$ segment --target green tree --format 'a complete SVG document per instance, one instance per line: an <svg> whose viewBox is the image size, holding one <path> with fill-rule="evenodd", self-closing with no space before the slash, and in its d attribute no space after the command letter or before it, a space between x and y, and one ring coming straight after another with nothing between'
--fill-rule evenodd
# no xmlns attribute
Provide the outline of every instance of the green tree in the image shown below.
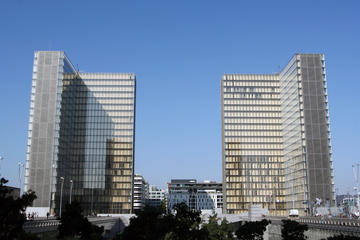
<svg viewBox="0 0 360 240"><path fill-rule="evenodd" d="M174 210L176 211L174 224L172 228L173 237L175 237L171 239L175 239L194 240L207 239L207 229L200 229L201 218L200 216L201 212L189 209L185 203L181 203L174 206Z"/></svg>
<svg viewBox="0 0 360 240"><path fill-rule="evenodd" d="M295 221L289 220L282 220L282 224L283 223L281 232L283 240L303 240L307 239L307 236L304 235L304 232L308 230L308 226L305 224L301 224Z"/></svg>
<svg viewBox="0 0 360 240"><path fill-rule="evenodd" d="M137 212L137 216L130 219L130 224L126 227L121 235L120 239L128 240L133 239L137 239L141 240L146 239L152 240L159 239L164 235L167 230L168 226L171 223L163 221L163 216L161 210L150 206L146 206L143 210ZM167 219L171 221L173 219ZM162 222L164 224L162 227Z"/></svg>
<svg viewBox="0 0 360 240"><path fill-rule="evenodd" d="M93 240L102 239L101 235L103 231L103 227L99 227L90 223L87 218L83 216L82 212L83 212L79 202L74 201L70 204L66 204L60 220L60 224L58 228L59 234L57 239L64 239L71 238L80 237L80 239L91 239Z"/></svg>
<svg viewBox="0 0 360 240"><path fill-rule="evenodd" d="M118 239L125 240L130 240L134 239L141 240L156 240L160 239L173 240L198 240L207 239L207 233L206 229L200 229L200 225L201 221L200 212L190 210L184 202L174 207L176 214L174 215L170 213L166 214L162 213L161 209L158 209L147 206L142 211L138 212L136 217L131 218L130 223L118 237Z"/></svg>
<svg viewBox="0 0 360 240"><path fill-rule="evenodd" d="M6 187L5 185L8 181L1 177L0 184L0 239L38 239L36 236L25 232L23 229L23 225L26 220L26 216L25 211L28 206L32 206L33 201L37 198L34 192L30 190L22 195L20 198L14 199L11 195L12 190Z"/></svg>
<svg viewBox="0 0 360 240"><path fill-rule="evenodd" d="M264 219L262 221L250 222L246 222L240 226L238 230L236 231L236 235L239 240L263 240L263 235L266 230L266 226L271 223L271 221Z"/></svg>
<svg viewBox="0 0 360 240"><path fill-rule="evenodd" d="M233 226L225 219L224 219L218 224L221 219L216 216L218 215L215 214L211 216L210 215L208 223L204 224L203 224L202 228L206 229L208 233L208 239L211 240L232 240L233 238Z"/></svg>
<svg viewBox="0 0 360 240"><path fill-rule="evenodd" d="M160 207L159 207L162 213L167 213L167 203L165 199L164 198L161 202Z"/></svg>

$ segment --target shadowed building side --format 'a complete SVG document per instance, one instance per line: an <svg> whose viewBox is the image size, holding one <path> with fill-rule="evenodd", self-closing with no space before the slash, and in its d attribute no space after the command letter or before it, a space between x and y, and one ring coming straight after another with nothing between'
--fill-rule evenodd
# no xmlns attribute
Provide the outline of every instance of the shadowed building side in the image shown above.
<svg viewBox="0 0 360 240"><path fill-rule="evenodd" d="M122 73L80 73L75 70L63 52L46 52L35 52L33 83L29 127L28 147L25 180L25 190L34 189L39 198L34 202L34 207L47 208L52 212L59 213L61 198L64 204L69 202L71 194L72 200L79 200L83 206L86 213L132 213L132 198L134 159L135 119L135 97L136 87L134 74Z"/></svg>

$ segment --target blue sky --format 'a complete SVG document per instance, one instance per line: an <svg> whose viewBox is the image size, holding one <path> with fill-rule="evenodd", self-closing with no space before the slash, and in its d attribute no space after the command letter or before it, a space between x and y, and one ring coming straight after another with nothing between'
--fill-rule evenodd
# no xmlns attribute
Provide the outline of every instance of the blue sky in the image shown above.
<svg viewBox="0 0 360 240"><path fill-rule="evenodd" d="M164 187L171 178L192 178L221 181L220 76L225 73L273 73L284 66L295 52L325 53L326 60L336 187L342 192L350 191L354 183L351 165L360 160L359 155L360 82L358 70L360 66L360 28L359 1L174 1L47 1L6 0L0 2L1 87L0 92L0 156L4 157L0 171L1 175L9 179L12 186L18 184L18 162L25 160L33 55L35 50L64 50L74 65L87 72L134 72L137 77L136 155L135 171L143 175L150 183Z"/></svg>

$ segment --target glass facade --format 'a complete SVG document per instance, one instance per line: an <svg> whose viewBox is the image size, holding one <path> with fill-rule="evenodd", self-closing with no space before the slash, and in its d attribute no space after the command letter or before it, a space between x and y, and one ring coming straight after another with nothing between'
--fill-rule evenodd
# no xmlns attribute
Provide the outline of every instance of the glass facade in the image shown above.
<svg viewBox="0 0 360 240"><path fill-rule="evenodd" d="M223 191L225 196L224 203L225 212L230 213L239 213L247 211L249 204L259 204L273 212L280 213L284 213L284 196L283 187L284 183L283 170L283 148L282 143L280 99L278 75L229 74L223 76L221 81L222 105L223 158Z"/></svg>
<svg viewBox="0 0 360 240"><path fill-rule="evenodd" d="M43 56L55 55L59 58L54 62L54 66L57 70L56 78L43 78L48 82L57 84L57 91L49 94L51 98L57 99L53 110L49 115L53 120L53 126L47 125L47 133L41 128L39 132L51 140L44 145L37 145L37 150L41 152L49 150L49 155L43 163L50 168L44 169L48 180L37 178L36 173L41 171L33 167L39 165L40 160L33 150L36 142L30 130L35 127L33 121L29 125L28 157L27 162L25 188L35 190L38 195L37 185L45 184L47 188L42 190L43 195L35 201L35 206L42 207L50 207L53 212L59 210L61 188L63 188L63 202L68 202L71 193L72 198L80 201L87 213L130 213L132 209L132 199L134 156L135 110L135 97L136 87L134 74L112 73L80 73L75 71L63 52L36 52L35 56ZM35 57L34 66L48 69L47 65L38 64L37 57ZM35 86L35 94L42 93L43 88ZM32 81L38 82L40 78L36 77ZM31 173L35 171L35 176ZM30 119L32 120L31 110Z"/></svg>
<svg viewBox="0 0 360 240"><path fill-rule="evenodd" d="M320 198L326 206L334 205L333 175L327 94L324 56L320 54L296 54L280 73L267 75L227 74L222 77L221 83L223 172L224 210L228 213L239 213L247 210L249 204L260 204L279 216L286 214L286 210L294 208L301 210L299 214L304 215L309 212L316 198Z"/></svg>
<svg viewBox="0 0 360 240"><path fill-rule="evenodd" d="M307 213L312 209L312 205L317 198L319 198L328 205L334 205L334 192L333 188L334 184L331 152L331 148L327 94L324 56L321 54L296 54L280 74L281 100L283 124L284 150L286 193L287 208L307 209Z"/></svg>
<svg viewBox="0 0 360 240"><path fill-rule="evenodd" d="M298 80L299 71L298 70L299 64L295 58L293 58L280 74L280 84L283 130L284 147L285 187L287 208L303 208L305 199L307 198L307 192L304 187L307 185L306 176L306 167L304 147L305 141L304 126L303 103L299 101L299 94L301 91L301 85Z"/></svg>

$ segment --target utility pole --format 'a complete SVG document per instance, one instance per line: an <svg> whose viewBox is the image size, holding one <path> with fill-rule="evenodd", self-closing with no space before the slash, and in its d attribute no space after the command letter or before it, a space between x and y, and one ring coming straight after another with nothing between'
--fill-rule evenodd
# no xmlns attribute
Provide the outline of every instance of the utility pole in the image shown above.
<svg viewBox="0 0 360 240"><path fill-rule="evenodd" d="M21 196L21 181L22 183L21 179L22 180L21 176L22 176L21 172L23 171L21 171L24 166L24 164L20 162L18 162L18 172L19 176L18 174L19 180L19 184L20 194Z"/></svg>

